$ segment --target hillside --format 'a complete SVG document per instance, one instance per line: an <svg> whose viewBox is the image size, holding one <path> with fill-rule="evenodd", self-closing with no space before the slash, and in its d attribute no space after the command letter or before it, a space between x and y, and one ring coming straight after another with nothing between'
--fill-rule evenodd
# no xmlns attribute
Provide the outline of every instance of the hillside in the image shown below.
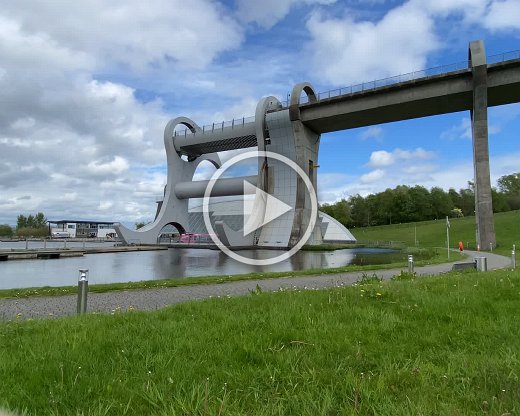
<svg viewBox="0 0 520 416"><path fill-rule="evenodd" d="M422 247L443 247L446 243L446 223L444 219L413 223L397 224L381 226L352 228L350 230L359 241L401 241L410 246L414 246L416 237L418 245ZM497 247L496 251L505 255L510 255L513 243L520 249L520 210L494 214L497 239ZM457 248L458 241L462 240L467 249L476 249L475 240L475 217L464 217L450 219L450 247Z"/></svg>

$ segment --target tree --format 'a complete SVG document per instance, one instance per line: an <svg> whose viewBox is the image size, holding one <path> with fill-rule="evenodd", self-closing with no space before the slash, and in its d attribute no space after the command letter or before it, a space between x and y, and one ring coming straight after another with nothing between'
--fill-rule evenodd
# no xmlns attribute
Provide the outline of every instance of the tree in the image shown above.
<svg viewBox="0 0 520 416"><path fill-rule="evenodd" d="M324 204L320 209L338 220L345 225L359 227L418 221L423 221L431 219L439 219L449 216L456 217L471 216L475 215L475 183L469 180L467 187L457 191L452 187L447 192L439 187L434 187L430 190L418 185L411 187L404 185L400 185L393 189L387 188L385 191L363 197L359 194L352 196L346 201L344 199L333 204ZM493 212L502 212L514 209L520 209L520 173L503 176L498 180L499 190L492 188Z"/></svg>
<svg viewBox="0 0 520 416"><path fill-rule="evenodd" d="M492 200L493 212L505 212L510 210L510 207L508 202L507 197L504 193L499 192L494 188L492 188Z"/></svg>
<svg viewBox="0 0 520 416"><path fill-rule="evenodd" d="M410 188L409 193L412 203L412 209L410 215L409 221L422 221L426 220L431 219L432 215L432 209L431 196L429 191L425 188L421 186L415 186L412 188Z"/></svg>
<svg viewBox="0 0 520 416"><path fill-rule="evenodd" d="M450 188L448 192L448 194L451 200L454 207L460 207L461 205L461 197L457 191L453 188Z"/></svg>
<svg viewBox="0 0 520 416"><path fill-rule="evenodd" d="M474 191L469 188L464 189L460 189L459 193L460 197L460 205L456 205L461 208L464 216L471 216L475 215L475 198Z"/></svg>
<svg viewBox="0 0 520 416"><path fill-rule="evenodd" d="M47 220L45 216L42 212L39 212L35 215L34 220L34 228L41 228L46 226L47 224Z"/></svg>
<svg viewBox="0 0 520 416"><path fill-rule="evenodd" d="M333 204L323 204L320 208L320 210L327 214L331 216L347 227L351 225L352 221L351 216L351 212L349 204L345 199L343 199Z"/></svg>
<svg viewBox="0 0 520 416"><path fill-rule="evenodd" d="M445 192L442 188L437 187L433 187L430 192L431 203L432 207L432 215L434 219L444 218L444 217L448 216L454 207L454 204L449 194Z"/></svg>
<svg viewBox="0 0 520 416"><path fill-rule="evenodd" d="M377 225L391 224L396 221L397 216L394 205L394 191L388 187L384 192L379 193L375 195L375 198L373 210L374 213L373 218L374 224Z"/></svg>
<svg viewBox="0 0 520 416"><path fill-rule="evenodd" d="M27 217L21 214L17 218L17 224L16 229L25 228L42 228L47 226L47 220L45 216L42 212L39 212L35 215L28 215Z"/></svg>
<svg viewBox="0 0 520 416"><path fill-rule="evenodd" d="M514 173L514 174L502 176L497 181L500 192L505 195L507 203L510 209L515 210L520 208L520 173Z"/></svg>
<svg viewBox="0 0 520 416"><path fill-rule="evenodd" d="M394 209L396 214L395 223L402 223L409 222L411 219L414 207L414 205L410 195L410 188L404 185L400 185L395 188L394 193Z"/></svg>
<svg viewBox="0 0 520 416"><path fill-rule="evenodd" d="M135 229L137 230L145 226L147 224L144 222L136 222L135 225Z"/></svg>
<svg viewBox="0 0 520 416"><path fill-rule="evenodd" d="M27 217L21 214L17 218L16 233L18 236L22 236L26 237L30 236L39 237L47 236L48 234L47 220L45 216L42 212L39 212L35 215L28 215Z"/></svg>
<svg viewBox="0 0 520 416"><path fill-rule="evenodd" d="M348 201L350 206L352 222L354 226L360 227L368 225L369 215L368 206L365 200L361 195L358 194L350 197Z"/></svg>
<svg viewBox="0 0 520 416"><path fill-rule="evenodd" d="M21 214L17 216L17 222L16 229L24 228L28 227L27 219L28 218Z"/></svg>
<svg viewBox="0 0 520 416"><path fill-rule="evenodd" d="M27 218L27 227L32 228L36 228L35 225L35 218L34 216L30 214Z"/></svg>
<svg viewBox="0 0 520 416"><path fill-rule="evenodd" d="M13 234L13 230L10 225L4 224L0 224L0 236L5 237L11 237Z"/></svg>
<svg viewBox="0 0 520 416"><path fill-rule="evenodd" d="M501 177L497 180L498 187L500 191L505 194L512 195L516 195L520 196L520 173L513 173L515 174L505 175Z"/></svg>

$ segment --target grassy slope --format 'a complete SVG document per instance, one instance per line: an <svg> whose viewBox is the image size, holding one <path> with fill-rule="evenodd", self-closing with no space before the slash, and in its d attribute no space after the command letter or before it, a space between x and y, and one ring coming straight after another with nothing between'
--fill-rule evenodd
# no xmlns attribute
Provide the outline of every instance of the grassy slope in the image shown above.
<svg viewBox="0 0 520 416"><path fill-rule="evenodd" d="M520 412L520 271L500 271L489 273L465 273L408 281L376 282L350 287L319 291L294 291L187 303L152 313L135 312L109 316L93 315L49 321L0 322L0 406L28 410L29 414L84 415L337 415L349 414L378 415L503 414Z"/></svg>
<svg viewBox="0 0 520 416"><path fill-rule="evenodd" d="M401 241L410 246L414 246L414 223L350 229L359 241L375 241L379 240L386 241ZM511 255L512 244L516 245L520 250L520 211L511 211L511 212L495 214L495 226L498 246L496 252L506 255ZM446 225L445 220L417 222L417 239L421 247L446 247ZM458 240L462 240L465 246L469 243L469 249L475 249L475 217L464 217L466 218L450 219L451 226L450 231L450 247L457 248Z"/></svg>

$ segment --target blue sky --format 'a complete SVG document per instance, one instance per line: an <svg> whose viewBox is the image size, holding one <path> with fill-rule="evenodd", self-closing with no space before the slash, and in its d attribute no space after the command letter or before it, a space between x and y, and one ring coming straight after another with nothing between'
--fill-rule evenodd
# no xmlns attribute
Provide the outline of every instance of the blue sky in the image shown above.
<svg viewBox="0 0 520 416"><path fill-rule="evenodd" d="M15 2L0 0L0 223L15 223L17 214L43 211L50 219L77 218L132 222L153 220L156 197L162 193L166 174L162 131L169 118L186 115L202 125L252 115L260 97L273 94L283 100L296 82L307 81L322 91L466 60L469 41L482 38L488 55L520 49L520 0L430 0L387 1L282 0L246 1L117 0L110 2L91 0L72 3L64 0ZM327 203L359 193L364 195L401 184L463 188L473 176L469 113L465 112L322 135L319 158L319 200ZM489 109L492 183L501 175L520 171L520 104ZM208 174L204 167L197 177Z"/></svg>

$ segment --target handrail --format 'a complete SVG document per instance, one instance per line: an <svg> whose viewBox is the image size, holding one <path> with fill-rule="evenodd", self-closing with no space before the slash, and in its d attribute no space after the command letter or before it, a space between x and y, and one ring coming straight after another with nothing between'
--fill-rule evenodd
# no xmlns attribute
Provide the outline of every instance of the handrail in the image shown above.
<svg viewBox="0 0 520 416"><path fill-rule="evenodd" d="M203 125L200 131L195 133L207 133L224 130L224 129L229 127L233 129L244 126L245 124L254 123L255 119L254 115L249 117L243 117L238 119L234 119L229 121L223 121L219 123L214 123L207 125ZM174 130L173 137L180 136L184 136L196 134L186 127L185 129Z"/></svg>
<svg viewBox="0 0 520 416"><path fill-rule="evenodd" d="M466 70L470 71L470 61L461 61L455 63L438 66L408 73L353 85L336 89L330 90L316 94L317 102L323 101L342 96L346 96L398 84L404 82L409 82ZM255 117L251 116L203 126L201 131L196 133L201 133L212 132L222 130L227 127L236 128L255 121ZM520 59L520 50L506 52L487 56L487 65L494 64ZM194 134L188 128L174 131L174 136ZM287 100L281 102L283 109L287 109L290 102L290 94L287 94ZM299 104L309 104L307 95L303 94Z"/></svg>
<svg viewBox="0 0 520 416"><path fill-rule="evenodd" d="M395 76L377 80L362 83L323 92L317 93L318 102L322 100L326 100L340 96L349 95L356 93L363 92L401 83L421 79L426 79L435 76L444 75L463 70L469 70L470 61L461 61L455 63L444 65L434 67ZM520 50L516 50L508 52L487 56L487 64L494 64L513 60L520 59ZM306 95L302 96L301 104L309 103ZM286 109L288 105L287 101L281 103Z"/></svg>

